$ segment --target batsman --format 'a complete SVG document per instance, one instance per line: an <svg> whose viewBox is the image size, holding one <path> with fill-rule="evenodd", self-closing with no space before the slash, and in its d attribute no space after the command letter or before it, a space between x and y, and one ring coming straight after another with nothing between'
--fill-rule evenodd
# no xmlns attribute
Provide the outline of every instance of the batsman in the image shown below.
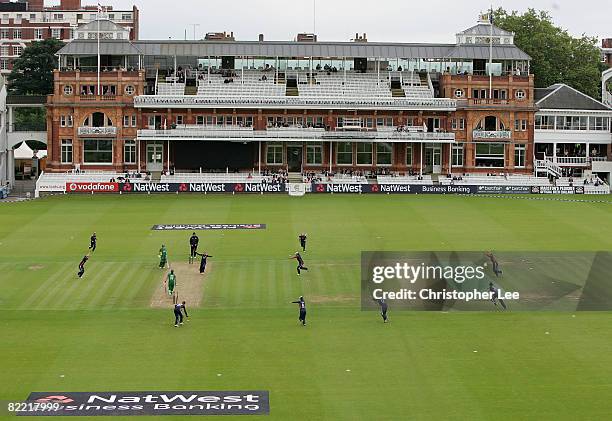
<svg viewBox="0 0 612 421"><path fill-rule="evenodd" d="M165 245L162 245L159 251L159 256L160 260L159 267L160 269L164 269L167 265L168 259L168 255L167 250Z"/></svg>
<svg viewBox="0 0 612 421"><path fill-rule="evenodd" d="M175 294L176 282L176 276L174 272L174 270L171 270L169 274L167 276L166 285L166 289L169 296L173 298L173 303L176 304L177 298Z"/></svg>

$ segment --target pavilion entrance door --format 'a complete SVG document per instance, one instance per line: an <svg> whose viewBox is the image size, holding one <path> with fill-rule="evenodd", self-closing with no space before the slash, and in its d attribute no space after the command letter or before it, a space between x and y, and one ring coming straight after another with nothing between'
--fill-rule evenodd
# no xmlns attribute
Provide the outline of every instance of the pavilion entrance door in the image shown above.
<svg viewBox="0 0 612 421"><path fill-rule="evenodd" d="M159 172L163 170L163 144L160 142L152 142L147 144L146 154L147 162L147 171L152 172Z"/></svg>
<svg viewBox="0 0 612 421"><path fill-rule="evenodd" d="M442 149L441 145L426 144L425 148L424 161L424 172L427 173L440 174L442 170Z"/></svg>
<svg viewBox="0 0 612 421"><path fill-rule="evenodd" d="M287 154L288 172L302 172L303 164L303 145L287 145Z"/></svg>

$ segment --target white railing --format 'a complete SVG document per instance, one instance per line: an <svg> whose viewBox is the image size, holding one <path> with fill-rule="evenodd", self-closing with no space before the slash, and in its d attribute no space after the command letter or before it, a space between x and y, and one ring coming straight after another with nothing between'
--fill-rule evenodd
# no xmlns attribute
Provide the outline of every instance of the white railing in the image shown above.
<svg viewBox="0 0 612 421"><path fill-rule="evenodd" d="M391 141L402 142L426 142L455 143L455 133L439 132L435 133L412 131L327 131L323 129L309 128L291 128L260 130L254 130L250 128L229 129L203 126L197 127L190 126L173 129L163 130L155 130L147 129L138 131L138 139L143 140L185 140L196 139L219 140L261 140L265 141L276 140L326 141L347 140Z"/></svg>
<svg viewBox="0 0 612 421"><path fill-rule="evenodd" d="M512 132L508 130L489 131L483 130L473 130L473 138L476 139L512 139Z"/></svg>
<svg viewBox="0 0 612 421"><path fill-rule="evenodd" d="M371 108L412 110L432 109L450 111L455 111L457 104L456 100L440 98L416 98L412 99L400 98L319 97L314 98L292 97L277 97L273 98L257 97L214 97L171 95L163 96L148 95L136 97L134 103L135 108L164 107L188 108L195 107L233 107L240 106L246 108L258 108L275 107L298 108L308 107L313 108L345 108L356 109Z"/></svg>
<svg viewBox="0 0 612 421"><path fill-rule="evenodd" d="M115 136L117 133L117 127L78 127L78 136Z"/></svg>
<svg viewBox="0 0 612 421"><path fill-rule="evenodd" d="M603 162L607 161L607 157L555 157L551 159L555 164L565 166L571 165L584 166L589 166L593 162Z"/></svg>
<svg viewBox="0 0 612 421"><path fill-rule="evenodd" d="M551 174L559 177L562 173L562 169L555 163L548 159L542 160L536 160L535 163L536 168L536 172L546 172L547 174Z"/></svg>

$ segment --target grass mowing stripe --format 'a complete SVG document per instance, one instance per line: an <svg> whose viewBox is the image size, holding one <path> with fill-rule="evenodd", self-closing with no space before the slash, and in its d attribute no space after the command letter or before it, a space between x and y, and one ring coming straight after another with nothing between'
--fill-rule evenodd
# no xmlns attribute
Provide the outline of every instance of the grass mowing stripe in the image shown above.
<svg viewBox="0 0 612 421"><path fill-rule="evenodd" d="M119 304L118 308L131 308L136 307L135 299L141 292L142 287L156 275L159 275L154 284L155 288L160 287L158 282L161 282L163 272L157 268L149 267L148 269L144 269L139 272L137 277L130 282L130 287L124 295ZM149 291L144 292L142 296L142 302L147 304L142 306L149 308L149 301L153 292L149 287Z"/></svg>
<svg viewBox="0 0 612 421"><path fill-rule="evenodd" d="M37 304L38 309L60 309L59 305L70 300L72 308L79 308L81 303L78 301L83 295L83 290L90 291L96 283L98 279L102 277L105 272L109 270L108 265L101 263L93 263L88 269L88 274L85 275L86 277L80 279L75 275L67 274L65 279L61 282L57 282L56 287L52 288L47 296ZM74 291L76 286L81 287L78 300L76 296L72 296L67 292L69 288ZM63 291L65 286L66 292Z"/></svg>
<svg viewBox="0 0 612 421"><path fill-rule="evenodd" d="M53 274L47 278L28 298L19 308L21 310L29 309L33 304L41 296L48 291L48 287L51 285L70 268L74 264L70 263L66 263L61 266L51 273Z"/></svg>
<svg viewBox="0 0 612 421"><path fill-rule="evenodd" d="M129 263L122 263L117 266L113 265L113 273L111 276L107 277L102 286L99 287L94 297L89 301L88 306L90 308L97 308L99 303L100 303L107 292L112 286L114 287L117 282L121 282L123 278L121 276L124 269L128 267ZM119 285L116 286L119 287Z"/></svg>
<svg viewBox="0 0 612 421"><path fill-rule="evenodd" d="M77 297L74 298L74 303L77 308L84 308L87 301L87 298L97 285L98 279L102 279L112 268L112 264L100 264L101 268L93 274L89 273L82 281L84 282L85 286L81 290Z"/></svg>
<svg viewBox="0 0 612 421"><path fill-rule="evenodd" d="M114 308L122 295L126 289L130 285L130 281L136 272L140 269L139 265L132 264L130 268L128 269L126 274L121 276L124 280L118 288L114 289L112 295L108 296L106 301L102 307L105 310L109 309Z"/></svg>

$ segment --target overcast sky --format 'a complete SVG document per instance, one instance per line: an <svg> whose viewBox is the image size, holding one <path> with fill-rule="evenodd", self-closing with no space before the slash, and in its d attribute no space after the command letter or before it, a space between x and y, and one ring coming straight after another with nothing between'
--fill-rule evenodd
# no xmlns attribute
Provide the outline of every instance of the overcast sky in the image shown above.
<svg viewBox="0 0 612 421"><path fill-rule="evenodd" d="M235 0L229 1L191 0L100 0L101 4L126 9L136 4L141 12L141 24L140 37L144 39L184 39L186 28L189 39L193 39L194 31L192 24L200 24L195 30L199 39L207 32L234 31L238 40L256 40L259 33L264 33L267 40L291 40L298 32L313 32L313 0ZM369 41L412 42L454 42L454 34L473 25L480 11L488 10L491 0L423 0L317 0L316 31L320 40L344 41L354 38L356 32L367 33ZM500 6L508 10L524 10L529 7L550 11L556 24L567 29L574 35L586 34L600 38L612 37L612 0L499 0L493 3L494 9ZM96 0L83 0L83 4L96 4Z"/></svg>

